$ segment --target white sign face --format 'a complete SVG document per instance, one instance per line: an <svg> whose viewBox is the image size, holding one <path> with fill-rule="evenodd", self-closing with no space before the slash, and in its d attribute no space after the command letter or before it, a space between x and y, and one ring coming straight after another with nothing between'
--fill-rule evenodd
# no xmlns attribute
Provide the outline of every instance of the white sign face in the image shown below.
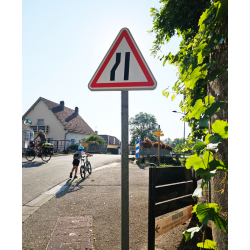
<svg viewBox="0 0 250 250"><path fill-rule="evenodd" d="M123 28L119 33L105 57L94 75L91 80L89 84L89 90L94 90L152 90L156 88L157 83L145 60L142 55L133 38L130 32L127 28Z"/></svg>

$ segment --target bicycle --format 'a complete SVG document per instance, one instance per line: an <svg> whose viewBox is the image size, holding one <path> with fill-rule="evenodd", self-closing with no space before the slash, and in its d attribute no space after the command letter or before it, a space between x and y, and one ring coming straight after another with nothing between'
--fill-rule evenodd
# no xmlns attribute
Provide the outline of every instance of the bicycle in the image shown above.
<svg viewBox="0 0 250 250"><path fill-rule="evenodd" d="M51 153L51 148L45 147L42 146L42 153L39 153L36 147L37 143L36 141L30 141L29 146L28 144L28 149L26 151L25 156L27 160L31 162L32 161L34 160L36 156L41 158L44 162L48 162L51 158L52 152Z"/></svg>
<svg viewBox="0 0 250 250"><path fill-rule="evenodd" d="M83 163L83 164L80 168L80 174L83 180L84 178L85 180L86 176L87 171L89 176L92 172L92 168L90 162L88 161L88 157L90 156L86 155L86 156L82 156L81 161L81 164L82 164L82 161ZM84 162L84 157L86 157L85 160Z"/></svg>

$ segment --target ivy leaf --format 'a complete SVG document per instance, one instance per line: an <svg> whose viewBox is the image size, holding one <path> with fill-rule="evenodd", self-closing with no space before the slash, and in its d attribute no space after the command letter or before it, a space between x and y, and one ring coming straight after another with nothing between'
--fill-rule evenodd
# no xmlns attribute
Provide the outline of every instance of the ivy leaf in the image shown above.
<svg viewBox="0 0 250 250"><path fill-rule="evenodd" d="M223 142L223 138L218 134L213 134L215 135L211 135L208 140L209 142L210 143L214 143L212 144L218 143L222 143Z"/></svg>
<svg viewBox="0 0 250 250"><path fill-rule="evenodd" d="M207 116L211 117L219 110L217 109L221 109L225 107L225 103L223 102L215 102L217 103L212 103L211 107L208 108L205 112L205 116Z"/></svg>
<svg viewBox="0 0 250 250"><path fill-rule="evenodd" d="M222 43L224 40L224 39L221 34L216 34L215 36L214 34L209 42L208 46L205 48L213 48L217 46L217 45Z"/></svg>
<svg viewBox="0 0 250 250"><path fill-rule="evenodd" d="M185 58L182 62L186 67L187 65L192 58L192 56L188 57L190 58Z"/></svg>
<svg viewBox="0 0 250 250"><path fill-rule="evenodd" d="M205 64L202 68L202 70L206 70L215 64L215 61L212 61L212 62Z"/></svg>
<svg viewBox="0 0 250 250"><path fill-rule="evenodd" d="M226 221L219 216L219 209L218 204L214 203L212 203L206 204L202 203L196 206L196 213L199 220L202 224L206 225L208 221L209 220L210 220L214 221L215 225L217 228L223 230L225 233L226 231Z"/></svg>
<svg viewBox="0 0 250 250"><path fill-rule="evenodd" d="M197 54L198 58L198 64L204 63L203 62L204 58L209 54L210 54L210 51L205 49L203 49Z"/></svg>
<svg viewBox="0 0 250 250"><path fill-rule="evenodd" d="M212 131L217 134L221 136L221 138L225 139L228 138L228 125L226 121L220 120L216 120L212 125Z"/></svg>
<svg viewBox="0 0 250 250"><path fill-rule="evenodd" d="M205 99L205 105L207 106L208 105L212 105L214 103L215 97L211 96L206 96Z"/></svg>
<svg viewBox="0 0 250 250"><path fill-rule="evenodd" d="M210 82L210 81L214 81L217 77L224 73L228 71L228 65L225 65L221 67L212 71L206 78L206 80Z"/></svg>
<svg viewBox="0 0 250 250"><path fill-rule="evenodd" d="M174 95L176 94L172 95L171 100L172 101L175 99L176 95Z"/></svg>
<svg viewBox="0 0 250 250"><path fill-rule="evenodd" d="M204 243L203 242L199 243L197 243L197 247L201 248L210 249L216 249L214 250L218 249L216 247L216 243L217 242L213 241L206 239Z"/></svg>
<svg viewBox="0 0 250 250"><path fill-rule="evenodd" d="M206 148L207 144L202 141L198 141L200 142L196 143L193 150L197 151L197 155L199 155L201 150L204 150L202 149Z"/></svg>
<svg viewBox="0 0 250 250"><path fill-rule="evenodd" d="M201 175L205 181L205 182L209 182L211 178L212 177L213 177L218 173L212 173L209 171L207 171L203 169L199 169L197 170L196 171L197 175Z"/></svg>
<svg viewBox="0 0 250 250"><path fill-rule="evenodd" d="M199 122L199 126L202 127L207 127L208 125L208 123L210 119L210 117L204 117L200 119Z"/></svg>
<svg viewBox="0 0 250 250"><path fill-rule="evenodd" d="M201 229L203 225L200 227L196 227L190 228L183 232L183 233L185 237L185 242L193 238L195 232L197 232Z"/></svg>
<svg viewBox="0 0 250 250"><path fill-rule="evenodd" d="M203 196L203 192L201 191L203 191L201 186L198 186L195 190L192 195L192 197L195 201L198 197L199 198Z"/></svg>
<svg viewBox="0 0 250 250"><path fill-rule="evenodd" d="M222 169L227 169L227 164L224 162L220 160L216 159L215 159L209 163L208 166L210 170L211 171L212 171L219 168Z"/></svg>
<svg viewBox="0 0 250 250"><path fill-rule="evenodd" d="M212 153L208 151L206 151L203 155L203 160L206 167L207 169L207 166L209 163L210 162L213 160L213 153Z"/></svg>
<svg viewBox="0 0 250 250"><path fill-rule="evenodd" d="M205 168L203 169L207 168L204 166L203 159L201 158L196 154L193 155L186 160L186 168L189 169L193 166L194 170L196 170L200 168Z"/></svg>
<svg viewBox="0 0 250 250"><path fill-rule="evenodd" d="M204 105L201 99L200 99L196 101L195 105L192 110L192 112L187 115L190 119L194 117L197 119L199 119L204 110Z"/></svg>

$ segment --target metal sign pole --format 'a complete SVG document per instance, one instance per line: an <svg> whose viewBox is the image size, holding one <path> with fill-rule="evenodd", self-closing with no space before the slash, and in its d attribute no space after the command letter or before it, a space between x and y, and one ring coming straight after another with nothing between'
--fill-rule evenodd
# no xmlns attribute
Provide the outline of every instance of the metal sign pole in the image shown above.
<svg viewBox="0 0 250 250"><path fill-rule="evenodd" d="M129 250L129 175L128 152L128 91L121 91L121 146L122 150L121 157L121 249L124 250Z"/></svg>

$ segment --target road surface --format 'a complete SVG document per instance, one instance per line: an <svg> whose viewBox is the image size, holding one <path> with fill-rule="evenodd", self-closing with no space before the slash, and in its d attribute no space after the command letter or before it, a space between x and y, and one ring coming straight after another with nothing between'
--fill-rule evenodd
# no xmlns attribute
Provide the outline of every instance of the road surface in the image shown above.
<svg viewBox="0 0 250 250"><path fill-rule="evenodd" d="M22 158L22 204L24 205L31 201L43 193L49 190L69 178L69 174L72 168L72 155L66 155L64 156L53 156L48 163L43 162L41 159L36 157L33 162L29 162L24 158ZM121 155L97 154L93 154L93 157L89 157L89 161L90 161L93 169L105 165L115 162L121 162ZM78 169L78 177L80 177L79 168Z"/></svg>

